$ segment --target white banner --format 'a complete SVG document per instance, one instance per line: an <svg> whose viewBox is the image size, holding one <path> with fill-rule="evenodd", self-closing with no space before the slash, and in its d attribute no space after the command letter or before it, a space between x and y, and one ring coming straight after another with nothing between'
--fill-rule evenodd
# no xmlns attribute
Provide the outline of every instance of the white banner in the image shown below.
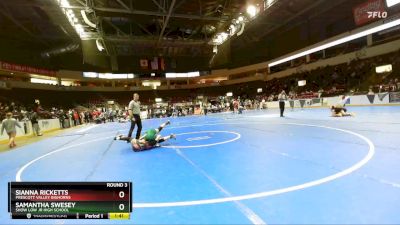
<svg viewBox="0 0 400 225"><path fill-rule="evenodd" d="M47 119L45 120L39 120L39 126L41 130L41 132L52 130L60 129L60 124L59 119ZM17 141L18 143L18 138L19 136L28 135L32 135L33 133L32 129L32 125L30 121L26 121L28 122L19 122L21 128L18 128L17 126ZM3 135L0 136L0 141L7 140L8 138L8 136L6 132L4 132Z"/></svg>

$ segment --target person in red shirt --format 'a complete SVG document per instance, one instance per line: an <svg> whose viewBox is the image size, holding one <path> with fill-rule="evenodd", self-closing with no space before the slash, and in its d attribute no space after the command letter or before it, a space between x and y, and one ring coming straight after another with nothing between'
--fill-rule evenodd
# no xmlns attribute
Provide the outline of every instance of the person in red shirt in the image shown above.
<svg viewBox="0 0 400 225"><path fill-rule="evenodd" d="M239 101L235 99L233 102L234 113L235 112L237 112L239 107Z"/></svg>
<svg viewBox="0 0 400 225"><path fill-rule="evenodd" d="M73 115L74 120L74 124L75 126L79 125L79 116L78 112L74 110Z"/></svg>

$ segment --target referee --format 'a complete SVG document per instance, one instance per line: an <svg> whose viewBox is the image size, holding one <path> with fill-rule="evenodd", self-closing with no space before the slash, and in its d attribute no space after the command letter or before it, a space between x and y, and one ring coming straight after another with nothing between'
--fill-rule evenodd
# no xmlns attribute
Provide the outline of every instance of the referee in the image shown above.
<svg viewBox="0 0 400 225"><path fill-rule="evenodd" d="M286 94L285 90L281 90L283 91L278 95L279 104L280 112L280 117L284 117L283 115L285 108L285 102L288 98L287 94Z"/></svg>
<svg viewBox="0 0 400 225"><path fill-rule="evenodd" d="M130 101L128 108L129 113L129 117L131 121L131 124L129 132L128 137L131 138L133 130L134 130L135 126L136 123L138 127L136 134L136 139L139 139L141 134L142 126L140 115L140 109L139 94L135 93L133 95L133 100Z"/></svg>

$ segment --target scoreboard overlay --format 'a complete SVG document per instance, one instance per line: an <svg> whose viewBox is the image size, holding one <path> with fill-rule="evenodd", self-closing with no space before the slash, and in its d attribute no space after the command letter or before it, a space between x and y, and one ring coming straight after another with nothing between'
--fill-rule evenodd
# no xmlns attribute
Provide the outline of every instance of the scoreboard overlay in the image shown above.
<svg viewBox="0 0 400 225"><path fill-rule="evenodd" d="M132 211L132 182L8 182L8 211L13 219L129 219Z"/></svg>

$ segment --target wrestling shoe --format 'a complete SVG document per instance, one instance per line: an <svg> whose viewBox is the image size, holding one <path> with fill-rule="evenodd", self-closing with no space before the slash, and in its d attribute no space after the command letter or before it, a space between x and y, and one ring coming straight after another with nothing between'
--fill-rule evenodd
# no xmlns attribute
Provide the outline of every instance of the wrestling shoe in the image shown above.
<svg viewBox="0 0 400 225"><path fill-rule="evenodd" d="M121 140L119 139L123 136L121 135L119 135L115 137L114 136L114 140Z"/></svg>
<svg viewBox="0 0 400 225"><path fill-rule="evenodd" d="M176 135L175 134L171 134L170 137L172 139L176 140Z"/></svg>
<svg viewBox="0 0 400 225"><path fill-rule="evenodd" d="M166 125L170 125L170 121L169 119L166 123Z"/></svg>

